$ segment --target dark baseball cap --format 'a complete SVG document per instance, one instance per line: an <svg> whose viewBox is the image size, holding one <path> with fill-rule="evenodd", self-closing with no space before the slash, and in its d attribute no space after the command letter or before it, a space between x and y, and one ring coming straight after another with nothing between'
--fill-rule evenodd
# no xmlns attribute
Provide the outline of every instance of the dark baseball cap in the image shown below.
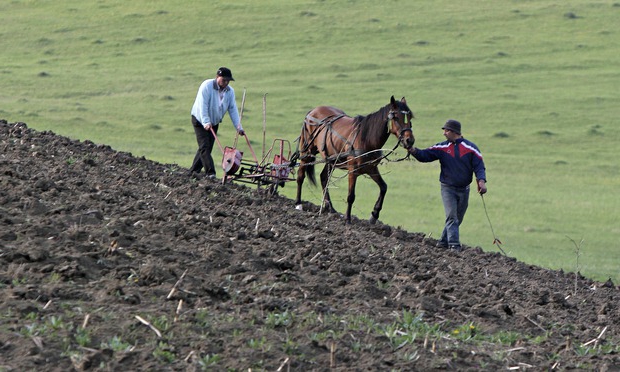
<svg viewBox="0 0 620 372"><path fill-rule="evenodd" d="M225 67L220 67L217 72L217 76L221 76L222 77L233 81L235 80L232 76L231 70Z"/></svg>
<svg viewBox="0 0 620 372"><path fill-rule="evenodd" d="M442 129L447 130L449 130L455 133L460 135L461 133L461 123L456 120L450 119L443 125Z"/></svg>

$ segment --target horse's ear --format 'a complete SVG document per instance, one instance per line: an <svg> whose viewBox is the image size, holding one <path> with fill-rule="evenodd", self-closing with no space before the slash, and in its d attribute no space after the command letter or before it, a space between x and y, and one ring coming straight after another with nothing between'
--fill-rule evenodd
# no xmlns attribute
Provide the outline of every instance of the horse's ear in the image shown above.
<svg viewBox="0 0 620 372"><path fill-rule="evenodd" d="M401 102L405 104L406 104L406 100L404 96L401 98Z"/></svg>
<svg viewBox="0 0 620 372"><path fill-rule="evenodd" d="M394 106L396 102L394 97L392 94L391 98L391 102L390 100L392 106Z"/></svg>

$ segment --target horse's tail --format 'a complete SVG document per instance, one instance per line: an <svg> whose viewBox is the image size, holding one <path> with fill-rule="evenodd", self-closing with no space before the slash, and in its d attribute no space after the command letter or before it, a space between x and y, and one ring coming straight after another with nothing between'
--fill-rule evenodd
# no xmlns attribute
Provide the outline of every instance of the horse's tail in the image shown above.
<svg viewBox="0 0 620 372"><path fill-rule="evenodd" d="M305 173L312 185L316 186L315 167L314 163L315 157L313 156L310 163L304 165L304 171Z"/></svg>

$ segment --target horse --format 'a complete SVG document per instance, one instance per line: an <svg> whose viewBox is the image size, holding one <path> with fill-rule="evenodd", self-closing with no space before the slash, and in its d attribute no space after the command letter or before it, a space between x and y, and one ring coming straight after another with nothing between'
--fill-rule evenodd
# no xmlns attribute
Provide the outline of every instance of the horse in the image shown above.
<svg viewBox="0 0 620 372"><path fill-rule="evenodd" d="M297 209L303 209L301 200L302 186L307 175L313 185L316 185L314 166L316 162L316 155L320 153L325 165L320 175L322 189L324 195L322 204L328 212L336 212L332 204L327 187L330 176L335 168L348 170L348 191L345 224L351 224L351 209L356 197L355 189L358 176L366 174L378 185L380 192L371 214L369 221L373 225L378 219L388 187L378 169L379 162L384 158L381 149L392 133L399 140L395 147L400 145L409 151L415 141L410 121L414 116L407 104L404 96L399 102L391 96L390 103L376 111L365 116L349 117L343 110L329 106L318 106L307 113L303 123L298 143L297 156L299 160L299 167L297 173L297 193L295 203Z"/></svg>

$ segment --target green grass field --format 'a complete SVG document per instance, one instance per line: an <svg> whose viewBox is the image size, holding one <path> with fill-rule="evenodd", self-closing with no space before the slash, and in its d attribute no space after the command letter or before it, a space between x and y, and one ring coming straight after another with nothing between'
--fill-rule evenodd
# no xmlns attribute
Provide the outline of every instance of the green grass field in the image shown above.
<svg viewBox="0 0 620 372"><path fill-rule="evenodd" d="M413 126L419 148L442 141L441 124L450 117L462 121L465 137L477 143L486 158L489 192L485 197L489 218L504 250L520 260L545 267L579 272L594 279L620 281L620 229L616 191L620 183L620 164L613 154L613 144L620 139L615 123L618 114L620 49L620 2L561 0L519 1L352 1L187 1L182 6L170 1L54 1L14 0L0 3L0 118L26 122L31 127L98 143L162 162L189 166L197 146L188 114L199 84L223 65L230 67L237 81L233 82L239 105L244 88L247 92L243 124L259 156L263 145L263 97L266 93L267 146L273 138L296 139L306 111L321 104L335 105L352 115L372 113L389 102L389 96L405 97L417 116ZM403 162L382 165L389 188L381 221L438 238L444 221L438 183L438 164ZM480 197L473 193L461 234L464 243L494 251L493 236ZM361 218L367 218L379 190L370 179L361 179L353 212ZM338 209L344 211L346 180L335 183L332 195ZM227 118L219 135L223 143L232 144L232 126ZM304 199L319 203L320 190L304 187ZM282 192L292 198L295 186L291 182Z"/></svg>

